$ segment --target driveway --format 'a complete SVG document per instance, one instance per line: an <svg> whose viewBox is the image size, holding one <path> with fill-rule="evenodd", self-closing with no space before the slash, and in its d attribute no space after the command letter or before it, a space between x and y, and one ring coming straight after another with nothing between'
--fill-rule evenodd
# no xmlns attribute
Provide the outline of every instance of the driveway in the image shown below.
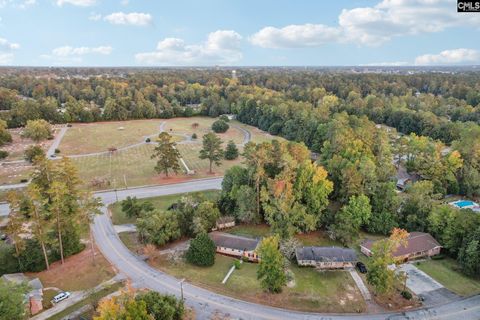
<svg viewBox="0 0 480 320"><path fill-rule="evenodd" d="M418 296L424 299L424 304L428 306L437 305L459 299L459 297L447 289L434 279L424 272L420 270L412 263L407 263L400 266L397 270L397 272L403 271L407 273L407 287Z"/></svg>

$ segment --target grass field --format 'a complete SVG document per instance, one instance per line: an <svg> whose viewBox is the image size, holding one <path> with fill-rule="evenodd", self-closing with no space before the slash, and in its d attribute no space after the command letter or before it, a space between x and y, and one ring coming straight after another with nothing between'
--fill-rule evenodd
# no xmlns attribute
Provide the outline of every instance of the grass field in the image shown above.
<svg viewBox="0 0 480 320"><path fill-rule="evenodd" d="M210 190L208 191L196 192L179 194L141 199L138 201L142 202L149 201L155 206L153 207L163 210L167 210L170 205L174 203L185 195L200 196L208 200L214 200L218 199L219 195L219 190ZM112 215L112 220L113 224L124 224L135 223L135 218L127 218L121 209L121 203L115 203L109 207L111 211Z"/></svg>
<svg viewBox="0 0 480 320"><path fill-rule="evenodd" d="M59 146L61 153L66 155L81 154L106 151L111 147L121 148L133 144L138 143L143 141L145 136L158 134L162 120L156 119L151 120L140 120L90 123L86 124L75 124L68 129Z"/></svg>
<svg viewBox="0 0 480 320"><path fill-rule="evenodd" d="M29 179L30 175L33 171L33 166L14 165L16 166L0 166L0 184L15 184L20 183L22 179Z"/></svg>
<svg viewBox="0 0 480 320"><path fill-rule="evenodd" d="M446 258L441 260L432 260L422 261L415 264L418 268L426 273L450 290L460 295L466 296L480 293L480 279L475 279L468 277L460 272L459 267L456 261L450 258Z"/></svg>
<svg viewBox="0 0 480 320"><path fill-rule="evenodd" d="M174 264L166 260L156 260L153 265L179 278L182 277L195 284L220 293L237 298L258 303L262 303L278 307L296 310L319 312L360 312L365 310L365 304L349 273L341 271L318 272L309 268L300 268L293 265L289 267L294 274L295 284L291 287L287 287L279 294L267 294L261 287L256 275L258 264L244 263L239 270L235 270L225 285L220 283L232 265L234 258L217 255L214 266L205 268L198 267L182 262Z"/></svg>

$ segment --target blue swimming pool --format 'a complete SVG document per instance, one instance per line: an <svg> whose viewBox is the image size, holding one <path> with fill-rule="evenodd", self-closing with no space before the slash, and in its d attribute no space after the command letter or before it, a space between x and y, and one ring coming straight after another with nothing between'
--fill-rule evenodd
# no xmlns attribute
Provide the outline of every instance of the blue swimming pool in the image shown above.
<svg viewBox="0 0 480 320"><path fill-rule="evenodd" d="M454 203L454 204L460 208L462 208L475 205L476 203L472 202L474 201L466 200L460 200L462 201L458 201Z"/></svg>

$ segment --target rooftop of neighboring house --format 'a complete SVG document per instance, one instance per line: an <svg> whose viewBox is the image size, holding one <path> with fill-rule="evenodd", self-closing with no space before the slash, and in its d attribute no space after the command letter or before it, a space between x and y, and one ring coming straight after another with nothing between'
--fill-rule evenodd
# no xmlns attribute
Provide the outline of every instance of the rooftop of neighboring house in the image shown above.
<svg viewBox="0 0 480 320"><path fill-rule="evenodd" d="M210 232L209 236L213 241L217 247L221 247L239 250L252 251L256 249L260 241L259 239L255 239L246 237L239 236L221 232Z"/></svg>
<svg viewBox="0 0 480 320"><path fill-rule="evenodd" d="M406 255L412 254L418 252L422 252L430 250L441 246L429 233L419 232L411 232L407 238L407 246L401 246L393 253L394 257L400 257ZM375 242L376 241L369 240L362 242L361 246L369 250L370 250Z"/></svg>
<svg viewBox="0 0 480 320"><path fill-rule="evenodd" d="M358 261L357 257L356 252L352 249L337 247L320 247L311 246L307 247L300 247L296 248L296 255L297 261L306 260L321 262L354 262Z"/></svg>

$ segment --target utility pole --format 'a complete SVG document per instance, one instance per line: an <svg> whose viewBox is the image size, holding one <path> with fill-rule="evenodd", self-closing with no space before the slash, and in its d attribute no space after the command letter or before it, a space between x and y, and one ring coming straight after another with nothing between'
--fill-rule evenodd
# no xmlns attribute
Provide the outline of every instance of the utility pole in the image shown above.
<svg viewBox="0 0 480 320"><path fill-rule="evenodd" d="M116 202L118 202L118 196L116 184L116 179L114 179L114 189L116 198Z"/></svg>
<svg viewBox="0 0 480 320"><path fill-rule="evenodd" d="M183 286L183 284L185 280L185 278L181 279L179 283L180 283L181 295L181 300L183 303L184 299Z"/></svg>

